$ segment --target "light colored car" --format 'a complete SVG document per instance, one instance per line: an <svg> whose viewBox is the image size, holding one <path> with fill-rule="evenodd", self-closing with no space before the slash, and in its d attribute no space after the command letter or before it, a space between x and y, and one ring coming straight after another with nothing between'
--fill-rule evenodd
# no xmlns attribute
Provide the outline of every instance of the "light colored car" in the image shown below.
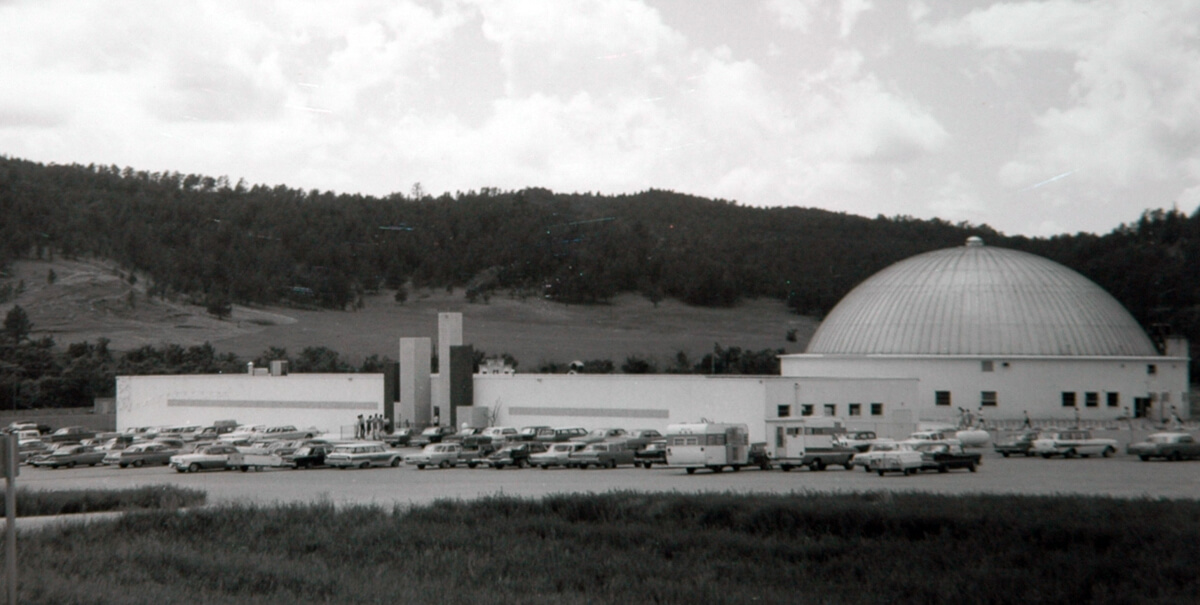
<svg viewBox="0 0 1200 605"><path fill-rule="evenodd" d="M921 470L924 465L923 453L915 448L921 446L906 446L889 451L881 452L879 456L870 459L868 470L876 472L881 476L888 472L899 472L905 475L914 474Z"/></svg>
<svg viewBox="0 0 1200 605"><path fill-rule="evenodd" d="M918 431L911 434L904 442L914 446L933 442L957 444L961 445L961 441L956 438L954 432L941 430L928 430L924 431Z"/></svg>
<svg viewBox="0 0 1200 605"><path fill-rule="evenodd" d="M411 454L405 457L405 463L423 469L429 466L435 466L441 468L448 468L456 466L460 461L463 450L460 443L435 443L425 446L420 453Z"/></svg>
<svg viewBox="0 0 1200 605"><path fill-rule="evenodd" d="M548 450L542 453L531 455L530 460L532 466L537 466L543 469L547 469L553 466L566 466L571 453L583 449L585 444L577 442L562 442L549 444Z"/></svg>
<svg viewBox="0 0 1200 605"><path fill-rule="evenodd" d="M167 428L160 431L157 436L160 437L171 437L178 438L184 441L195 441L204 427L197 425L185 425L181 426L176 426Z"/></svg>
<svg viewBox="0 0 1200 605"><path fill-rule="evenodd" d="M241 454L237 448L230 444L216 443L202 448L195 452L188 454L178 454L169 458L169 465L178 472L196 472L202 470L223 470L229 468L231 462L240 462Z"/></svg>
<svg viewBox="0 0 1200 605"><path fill-rule="evenodd" d="M491 437L493 443L498 445L510 440L516 440L519 435L519 430L515 427L498 426L485 428L480 434L484 436Z"/></svg>
<svg viewBox="0 0 1200 605"><path fill-rule="evenodd" d="M398 467L401 460L400 453L390 449L381 442L357 442L353 443L336 445L333 449L325 458L325 464L330 467L341 468Z"/></svg>
<svg viewBox="0 0 1200 605"><path fill-rule="evenodd" d="M104 464L116 465L122 468L169 464L171 457L180 454L179 450L161 442L144 442L131 445L127 448L108 452L104 459Z"/></svg>
<svg viewBox="0 0 1200 605"><path fill-rule="evenodd" d="M859 466L869 473L872 469L871 466L872 460L878 459L886 453L901 449L911 449L912 445L899 443L893 439L877 438L871 443L866 451L854 455L851 461L853 466Z"/></svg>
<svg viewBox="0 0 1200 605"><path fill-rule="evenodd" d="M1147 461L1153 458L1161 458L1172 461L1200 458L1200 445L1191 434L1182 432L1161 432L1149 435L1145 441L1132 443L1127 448L1127 453L1138 456L1142 461Z"/></svg>
<svg viewBox="0 0 1200 605"><path fill-rule="evenodd" d="M314 426L307 429L299 429L293 425L281 425L279 426L269 426L262 430L258 431L249 438L253 442L310 439L320 432Z"/></svg>
<svg viewBox="0 0 1200 605"><path fill-rule="evenodd" d="M1033 451L1044 458L1059 456L1070 458L1075 456L1086 457L1093 455L1108 457L1117 451L1118 445L1117 441L1113 439L1095 438L1089 429L1070 429L1043 432L1041 436L1033 442Z"/></svg>
<svg viewBox="0 0 1200 605"><path fill-rule="evenodd" d="M18 452L19 462L24 463L35 457L47 454L52 450L51 446L45 442L39 439L23 439L18 441Z"/></svg>
<svg viewBox="0 0 1200 605"><path fill-rule="evenodd" d="M609 441L618 441L628 437L628 433L625 429L617 428L600 428L593 430L582 436L572 438L572 441L588 444Z"/></svg>
<svg viewBox="0 0 1200 605"><path fill-rule="evenodd" d="M878 438L874 431L848 431L850 432L835 436L833 440L834 445L857 450L859 452L866 452L871 444Z"/></svg>

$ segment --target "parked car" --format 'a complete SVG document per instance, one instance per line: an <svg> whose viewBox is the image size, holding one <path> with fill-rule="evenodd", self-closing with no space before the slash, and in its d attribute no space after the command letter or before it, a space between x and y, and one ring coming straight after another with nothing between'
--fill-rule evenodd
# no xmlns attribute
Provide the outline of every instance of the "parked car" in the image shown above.
<svg viewBox="0 0 1200 605"><path fill-rule="evenodd" d="M1011 438L994 444L994 450L999 453L1004 457L1008 457L1012 455L1034 456L1033 442L1040 437L1040 432L1036 430L1026 430L1015 435Z"/></svg>
<svg viewBox="0 0 1200 605"><path fill-rule="evenodd" d="M904 442L915 446L923 443L936 442L944 442L957 443L962 444L957 440L953 431L939 430L929 430L925 431L918 431L911 434L909 438Z"/></svg>
<svg viewBox="0 0 1200 605"><path fill-rule="evenodd" d="M583 449L571 453L568 458L567 466L573 468L586 469L593 466L600 468L614 468L625 464L632 465L635 459L633 450L628 448L624 443L616 442L597 442L584 445Z"/></svg>
<svg viewBox="0 0 1200 605"><path fill-rule="evenodd" d="M536 440L548 442L561 442L572 441L576 438L586 436L588 433L587 429L580 427L556 427L552 435L539 434Z"/></svg>
<svg viewBox="0 0 1200 605"><path fill-rule="evenodd" d="M1113 439L1094 438L1090 430L1080 429L1072 429L1046 432L1033 442L1033 451L1044 458L1049 458L1060 455L1066 458L1070 458L1075 456L1086 457L1097 454L1108 457L1117 451L1117 441Z"/></svg>
<svg viewBox="0 0 1200 605"><path fill-rule="evenodd" d="M1127 446L1127 453L1138 456L1142 461L1147 461L1153 458L1161 458L1171 461L1200 458L1200 445L1191 434L1180 432L1161 432L1149 435L1145 441L1133 443Z"/></svg>
<svg viewBox="0 0 1200 605"><path fill-rule="evenodd" d="M328 453L332 451L333 446L329 444L311 444L302 446L291 453L283 456L284 461L295 468L300 469L306 469L325 466L325 461Z"/></svg>
<svg viewBox="0 0 1200 605"><path fill-rule="evenodd" d="M158 433L157 437L173 437L181 439L185 441L195 441L202 431L203 427L196 425L186 425L182 426L170 427L162 430Z"/></svg>
<svg viewBox="0 0 1200 605"><path fill-rule="evenodd" d="M49 441L55 443L78 443L85 439L94 437L96 431L80 426L63 427L53 432L49 437Z"/></svg>
<svg viewBox="0 0 1200 605"><path fill-rule="evenodd" d="M665 465L667 462L667 443L666 439L660 439L650 443L643 448L635 452L635 466L647 469L649 469L656 465Z"/></svg>
<svg viewBox="0 0 1200 605"><path fill-rule="evenodd" d="M853 466L860 466L869 473L872 469L872 461L881 457L886 453L900 449L911 449L911 446L907 444L901 444L891 439L881 438L875 440L868 448L865 452L855 454L851 461Z"/></svg>
<svg viewBox="0 0 1200 605"><path fill-rule="evenodd" d="M176 437L155 437L152 441L157 443L161 443L178 450L182 453L186 453L191 447L181 439Z"/></svg>
<svg viewBox="0 0 1200 605"><path fill-rule="evenodd" d="M482 434L483 429L478 427L465 427L458 430L458 431L444 436L441 442L457 442L461 443L468 437L474 436Z"/></svg>
<svg viewBox="0 0 1200 605"><path fill-rule="evenodd" d="M398 467L402 459L400 453L386 448L382 442L356 442L336 445L325 457L325 465L337 468L366 468L383 466Z"/></svg>
<svg viewBox="0 0 1200 605"><path fill-rule="evenodd" d="M49 444L39 439L21 439L18 443L18 455L20 463L28 462L31 458L49 453L52 448Z"/></svg>
<svg viewBox="0 0 1200 605"><path fill-rule="evenodd" d="M393 447L398 447L409 446L412 440L415 436L415 431L410 427L401 427L393 430L392 433L384 436L383 441Z"/></svg>
<svg viewBox="0 0 1200 605"><path fill-rule="evenodd" d="M543 469L547 469L553 466L566 466L571 453L581 450L586 445L576 442L547 443L547 451L538 454L534 454L530 457L531 465L539 467Z"/></svg>
<svg viewBox="0 0 1200 605"><path fill-rule="evenodd" d="M158 442L142 442L130 446L122 450L108 452L104 459L105 464L115 464L121 468L134 467L140 467L148 465L166 465L170 463L170 458L181 453L178 449L171 447L164 443Z"/></svg>
<svg viewBox="0 0 1200 605"><path fill-rule="evenodd" d="M629 431L624 441L628 447L636 451L644 448L656 441L665 440L665 436L659 431L655 429L637 429Z"/></svg>
<svg viewBox="0 0 1200 605"><path fill-rule="evenodd" d="M280 425L278 426L270 426L253 434L249 439L253 442L275 441L288 440L309 439L315 437L320 431L314 427L310 427L306 429L299 429L293 425Z"/></svg>
<svg viewBox="0 0 1200 605"><path fill-rule="evenodd" d="M964 451L961 445L950 443L931 443L916 446L916 450L921 453L923 463L920 470L935 470L941 473L956 469L966 469L972 472L976 472L976 467L983 463L981 453Z"/></svg>
<svg viewBox="0 0 1200 605"><path fill-rule="evenodd" d="M187 454L178 454L169 458L169 465L178 472L195 472L203 470L223 470L240 463L241 454L235 446L227 443L217 443L203 447L195 452Z"/></svg>
<svg viewBox="0 0 1200 605"><path fill-rule="evenodd" d="M489 466L494 469L502 469L508 467L523 468L531 464L530 457L535 454L543 453L548 449L546 444L534 442L514 442L492 453L484 458L478 458L473 461L478 465Z"/></svg>
<svg viewBox="0 0 1200 605"><path fill-rule="evenodd" d="M614 441L621 440L628 436L628 432L620 428L600 428L590 431L585 435L572 438L572 441L588 444L609 441Z"/></svg>
<svg viewBox="0 0 1200 605"><path fill-rule="evenodd" d="M517 440L524 441L539 441L548 442L553 441L554 432L554 428L549 426L527 426L522 428L518 431Z"/></svg>
<svg viewBox="0 0 1200 605"><path fill-rule="evenodd" d="M873 431L848 431L850 432L835 436L833 440L834 445L841 447L853 449L859 452L866 452L871 444L877 439L877 434Z"/></svg>
<svg viewBox="0 0 1200 605"><path fill-rule="evenodd" d="M408 455L404 459L406 464L414 466L422 470L428 466L435 466L441 468L448 468L456 466L460 461L463 447L458 443L435 443L425 446L421 452Z"/></svg>
<svg viewBox="0 0 1200 605"><path fill-rule="evenodd" d="M94 466L102 462L105 454L91 446L77 445L67 445L56 449L46 455L31 460L29 464L39 467L48 467L54 469L62 467L72 468L78 465Z"/></svg>
<svg viewBox="0 0 1200 605"><path fill-rule="evenodd" d="M258 435L266 430L268 426L259 424L250 426L240 425L234 428L234 430L221 434L218 438L218 442L235 443L248 443L254 440Z"/></svg>
<svg viewBox="0 0 1200 605"><path fill-rule="evenodd" d="M455 428L448 426L431 426L421 431L421 433L411 439L410 445L420 447L435 443L441 443L446 437L455 433Z"/></svg>

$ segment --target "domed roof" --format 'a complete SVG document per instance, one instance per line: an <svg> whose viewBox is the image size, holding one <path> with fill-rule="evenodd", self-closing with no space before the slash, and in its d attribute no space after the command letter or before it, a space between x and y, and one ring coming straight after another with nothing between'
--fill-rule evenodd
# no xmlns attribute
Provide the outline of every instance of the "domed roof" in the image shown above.
<svg viewBox="0 0 1200 605"><path fill-rule="evenodd" d="M1078 273L1043 257L1013 250L985 246L979 237L969 237L966 246L927 252L896 263L869 278L845 296L822 323L807 346L807 354L823 354L1134 356L1151 356L1159 354L1142 328L1118 301L1093 282Z"/></svg>

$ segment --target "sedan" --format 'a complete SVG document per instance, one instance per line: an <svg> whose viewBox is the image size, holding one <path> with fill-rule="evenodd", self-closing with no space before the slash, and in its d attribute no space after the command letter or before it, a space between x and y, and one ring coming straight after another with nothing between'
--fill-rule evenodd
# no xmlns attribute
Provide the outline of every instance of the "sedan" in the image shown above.
<svg viewBox="0 0 1200 605"><path fill-rule="evenodd" d="M179 450L164 443L156 442L144 442L135 444L123 450L109 452L104 459L105 464L115 464L122 468L132 466L136 468L148 465L168 465L171 457L180 453Z"/></svg>
<svg viewBox="0 0 1200 605"><path fill-rule="evenodd" d="M72 468L78 465L94 466L101 463L105 455L104 451L99 451L92 447L80 445L73 445L59 448L47 455L31 460L30 465L55 469L62 467Z"/></svg>

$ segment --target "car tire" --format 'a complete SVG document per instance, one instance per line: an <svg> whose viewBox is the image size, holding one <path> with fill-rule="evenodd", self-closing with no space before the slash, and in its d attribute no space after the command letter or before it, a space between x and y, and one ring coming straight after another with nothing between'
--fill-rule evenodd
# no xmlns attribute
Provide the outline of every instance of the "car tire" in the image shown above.
<svg viewBox="0 0 1200 605"><path fill-rule="evenodd" d="M70 469L74 468L76 464L74 461L70 461L72 462L68 462L66 465L67 468Z"/></svg>
<svg viewBox="0 0 1200 605"><path fill-rule="evenodd" d="M641 467L648 470L652 468L653 464L652 462L643 462Z"/></svg>
<svg viewBox="0 0 1200 605"><path fill-rule="evenodd" d="M938 465L937 470L938 473L947 473L949 469L944 465Z"/></svg>
<svg viewBox="0 0 1200 605"><path fill-rule="evenodd" d="M1006 451L1005 452L1001 452L1001 454L1004 458L1008 458L1010 455L1010 453Z"/></svg>
<svg viewBox="0 0 1200 605"><path fill-rule="evenodd" d="M1072 458L1076 455L1076 451L1073 449L1068 449L1064 454L1064 458Z"/></svg>
<svg viewBox="0 0 1200 605"><path fill-rule="evenodd" d="M135 460L132 464L135 468L139 468L143 466L144 462L145 461L139 460ZM122 467L126 466L125 464L121 464Z"/></svg>
<svg viewBox="0 0 1200 605"><path fill-rule="evenodd" d="M128 467L129 465L126 463L119 463L118 466L123 469Z"/></svg>
<svg viewBox="0 0 1200 605"><path fill-rule="evenodd" d="M191 463L188 467L188 472L197 472L201 469L198 463Z"/></svg>
<svg viewBox="0 0 1200 605"><path fill-rule="evenodd" d="M695 470L695 468L693 467L689 467L686 469L686 473L689 475L690 475L694 474Z"/></svg>
<svg viewBox="0 0 1200 605"><path fill-rule="evenodd" d="M735 472L737 472L741 470L741 465L733 465L731 469Z"/></svg>
<svg viewBox="0 0 1200 605"><path fill-rule="evenodd" d="M359 466L360 469L366 469L370 467L371 465L369 461L363 461Z"/></svg>
<svg viewBox="0 0 1200 605"><path fill-rule="evenodd" d="M186 472L186 469L180 468L176 468L176 470L178 473L182 473Z"/></svg>
<svg viewBox="0 0 1200 605"><path fill-rule="evenodd" d="M877 472L880 477L883 477L885 473L883 470L878 470Z"/></svg>
<svg viewBox="0 0 1200 605"><path fill-rule="evenodd" d="M792 466L788 464L784 464L780 466L781 470L785 472L789 472L792 468Z"/></svg>
<svg viewBox="0 0 1200 605"><path fill-rule="evenodd" d="M450 463L448 461L442 460L437 466L441 469L446 469L450 467Z"/></svg>
<svg viewBox="0 0 1200 605"><path fill-rule="evenodd" d="M419 470L424 470L425 466L424 464L418 464L416 465L418 469Z"/></svg>
<svg viewBox="0 0 1200 605"><path fill-rule="evenodd" d="M853 463L849 461L845 463L844 462L843 466L845 470L849 470L852 471L854 467Z"/></svg>
<svg viewBox="0 0 1200 605"><path fill-rule="evenodd" d="M547 464L542 464L540 468L543 470L547 470L551 467Z"/></svg>
<svg viewBox="0 0 1200 605"><path fill-rule="evenodd" d="M400 466L400 460L397 456L397 458L393 458L390 463L391 467L395 468Z"/></svg>
<svg viewBox="0 0 1200 605"><path fill-rule="evenodd" d="M617 463L615 459L612 459L608 461L607 466L609 469L613 469L617 468Z"/></svg>
<svg viewBox="0 0 1200 605"><path fill-rule="evenodd" d="M1052 456L1052 454L1048 453L1044 453L1040 455L1045 459L1050 459Z"/></svg>
<svg viewBox="0 0 1200 605"><path fill-rule="evenodd" d="M976 472L976 464L972 463L968 465L968 470L973 473Z"/></svg>
<svg viewBox="0 0 1200 605"><path fill-rule="evenodd" d="M815 459L810 465L810 470L815 471L821 471L825 470L825 466L824 462L820 459Z"/></svg>

